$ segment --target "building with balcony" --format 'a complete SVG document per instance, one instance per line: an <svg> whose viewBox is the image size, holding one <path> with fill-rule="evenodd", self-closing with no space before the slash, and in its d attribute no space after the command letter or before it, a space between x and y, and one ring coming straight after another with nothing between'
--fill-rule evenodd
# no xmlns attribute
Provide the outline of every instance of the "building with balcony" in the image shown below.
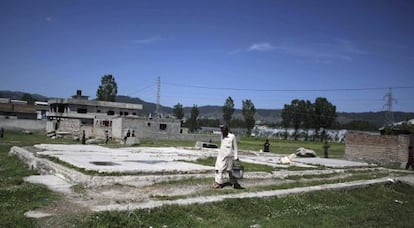
<svg viewBox="0 0 414 228"><path fill-rule="evenodd" d="M116 102L89 100L87 96L83 96L79 89L76 94L70 98L66 99L51 99L48 101L49 109L46 114L47 118L46 130L49 132L53 131L64 132L75 135L81 135L83 130L89 138L89 136L104 138L108 134L110 138L121 139L125 137L127 131L134 132L136 137L141 138L155 139L162 138L169 138L182 133L181 121L173 118L152 118L140 115L143 108L142 104L136 104Z"/></svg>

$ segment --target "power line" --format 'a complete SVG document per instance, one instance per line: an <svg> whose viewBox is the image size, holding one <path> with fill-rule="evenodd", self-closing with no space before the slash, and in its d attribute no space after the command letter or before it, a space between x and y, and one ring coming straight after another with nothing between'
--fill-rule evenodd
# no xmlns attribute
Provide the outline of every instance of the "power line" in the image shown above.
<svg viewBox="0 0 414 228"><path fill-rule="evenodd" d="M224 90L241 91L262 92L326 92L347 91L361 91L376 90L380 90L389 89L390 87L377 87L355 88L346 88L324 89L257 89L226 87L214 87L204 86L192 85L173 83L164 82L164 84L169 85L180 87L185 87L202 89L217 90ZM392 87L394 89L413 89L414 87L414 86L394 86L396 87Z"/></svg>

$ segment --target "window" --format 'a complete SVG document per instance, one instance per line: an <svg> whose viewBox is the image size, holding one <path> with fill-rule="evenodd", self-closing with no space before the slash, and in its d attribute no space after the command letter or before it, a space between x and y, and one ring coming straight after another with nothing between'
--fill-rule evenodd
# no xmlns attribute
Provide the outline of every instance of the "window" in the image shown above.
<svg viewBox="0 0 414 228"><path fill-rule="evenodd" d="M123 113L124 112L120 112L119 116L120 114L122 117Z"/></svg>
<svg viewBox="0 0 414 228"><path fill-rule="evenodd" d="M160 124L160 130L166 130L167 128L167 124Z"/></svg>
<svg viewBox="0 0 414 228"><path fill-rule="evenodd" d="M150 121L149 123L148 121L147 126L150 127L151 125Z"/></svg>
<svg viewBox="0 0 414 228"><path fill-rule="evenodd" d="M64 105L58 105L57 110L59 113L64 113L65 108Z"/></svg>
<svg viewBox="0 0 414 228"><path fill-rule="evenodd" d="M101 113L101 110L99 109L98 108L97 113Z"/></svg>
<svg viewBox="0 0 414 228"><path fill-rule="evenodd" d="M87 109L85 108L78 108L77 111L77 113L87 113Z"/></svg>
<svg viewBox="0 0 414 228"><path fill-rule="evenodd" d="M135 116L137 114L134 112L131 114Z"/></svg>
<svg viewBox="0 0 414 228"><path fill-rule="evenodd" d="M124 112L124 115L127 116L130 114L128 112Z"/></svg>
<svg viewBox="0 0 414 228"><path fill-rule="evenodd" d="M114 115L115 114L114 111L111 110L107 112L107 115Z"/></svg>

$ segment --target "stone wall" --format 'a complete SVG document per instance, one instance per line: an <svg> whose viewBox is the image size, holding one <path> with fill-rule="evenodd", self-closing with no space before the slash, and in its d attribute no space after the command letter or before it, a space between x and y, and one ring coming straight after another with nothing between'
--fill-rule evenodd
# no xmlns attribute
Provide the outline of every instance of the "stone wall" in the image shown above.
<svg viewBox="0 0 414 228"><path fill-rule="evenodd" d="M46 127L46 120L38 120L18 119L10 119L0 118L0 127L1 127L5 129L9 129L28 130L41 131L45 131Z"/></svg>
<svg viewBox="0 0 414 228"><path fill-rule="evenodd" d="M345 144L345 158L352 160L362 160L364 161L382 164L393 163L403 163L407 162L408 154L408 147L410 144L410 135L373 135L352 133L348 133L346 137Z"/></svg>

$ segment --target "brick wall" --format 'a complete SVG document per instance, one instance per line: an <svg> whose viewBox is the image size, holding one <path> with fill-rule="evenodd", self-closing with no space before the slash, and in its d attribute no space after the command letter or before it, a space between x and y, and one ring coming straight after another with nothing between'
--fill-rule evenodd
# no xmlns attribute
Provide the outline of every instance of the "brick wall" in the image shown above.
<svg viewBox="0 0 414 228"><path fill-rule="evenodd" d="M345 158L352 160L362 160L364 161L382 164L398 162L396 163L402 163L407 162L408 152L408 147L410 143L410 135L373 135L357 133L348 133L346 137L345 144Z"/></svg>

